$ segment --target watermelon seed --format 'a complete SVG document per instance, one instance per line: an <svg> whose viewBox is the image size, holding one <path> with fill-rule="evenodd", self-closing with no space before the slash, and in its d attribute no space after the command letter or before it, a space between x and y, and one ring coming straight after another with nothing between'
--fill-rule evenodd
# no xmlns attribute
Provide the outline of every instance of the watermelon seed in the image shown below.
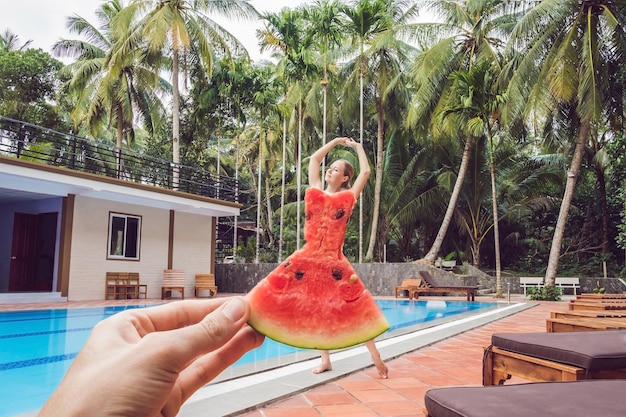
<svg viewBox="0 0 626 417"><path fill-rule="evenodd" d="M344 209L340 209L338 210L337 210L334 216L335 219L340 219L344 216L345 212L345 210Z"/></svg>
<svg viewBox="0 0 626 417"><path fill-rule="evenodd" d="M341 280L342 278L342 274L341 270L337 269L333 269L332 274L333 278L336 280Z"/></svg>
<svg viewBox="0 0 626 417"><path fill-rule="evenodd" d="M299 280L303 278L304 274L304 272L302 271L297 271L295 274L296 279Z"/></svg>

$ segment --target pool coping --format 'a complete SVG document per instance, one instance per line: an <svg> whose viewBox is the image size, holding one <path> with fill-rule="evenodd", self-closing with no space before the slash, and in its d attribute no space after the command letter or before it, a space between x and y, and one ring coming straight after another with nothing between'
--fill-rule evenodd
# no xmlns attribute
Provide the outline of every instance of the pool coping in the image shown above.
<svg viewBox="0 0 626 417"><path fill-rule="evenodd" d="M249 412L308 390L314 387L328 383L371 366L372 362L367 349L362 345L354 348L331 353L333 370L319 374L313 374L311 370L319 361L319 354L312 352L312 358L300 361L296 363L244 376L213 382L200 389L184 404L179 413L178 417L189 417L208 416L223 417L234 416ZM445 319L422 329L388 337L376 342L383 360L387 361L437 342L535 306L537 303L497 303L498 307L484 311L479 310L462 318Z"/></svg>

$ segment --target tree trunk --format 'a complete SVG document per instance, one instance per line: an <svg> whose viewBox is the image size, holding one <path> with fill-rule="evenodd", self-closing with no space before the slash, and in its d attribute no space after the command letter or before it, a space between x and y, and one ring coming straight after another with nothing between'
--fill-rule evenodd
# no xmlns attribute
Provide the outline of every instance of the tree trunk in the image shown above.
<svg viewBox="0 0 626 417"><path fill-rule="evenodd" d="M380 199L382 186L384 143L384 108L382 98L378 97L376 100L377 118L378 129L377 130L377 144L375 168L376 178L375 177L374 204L372 214L372 220L368 250L366 254L366 260L372 261L373 259L374 248L376 244L376 238L378 231L378 226L380 206Z"/></svg>
<svg viewBox="0 0 626 417"><path fill-rule="evenodd" d="M492 194L492 204L494 228L494 241L495 257L496 279L496 291L495 298L502 298L501 266L499 232L499 220L497 199L497 195L494 163L491 160L490 165L491 186Z"/></svg>
<svg viewBox="0 0 626 417"><path fill-rule="evenodd" d="M279 239L278 263L282 262L283 241L284 223L284 210L285 194L286 172L286 140L287 132L286 117L283 117L283 132L282 155L281 197L280 208L280 216Z"/></svg>
<svg viewBox="0 0 626 417"><path fill-rule="evenodd" d="M172 147L172 160L173 164L172 187L174 190L178 190L179 182L180 156L179 131L180 133L179 122L179 105L180 101L179 82L179 63L178 50L174 49L173 53L172 68Z"/></svg>
<svg viewBox="0 0 626 417"><path fill-rule="evenodd" d="M449 226L451 222L456 204L461 191L466 173L468 168L471 148L472 146L472 138L468 136L465 142L461 164L459 168L459 172L449 202L445 215L437 235L429 251L423 259L430 264L433 265L437 257L442 245Z"/></svg>
<svg viewBox="0 0 626 417"><path fill-rule="evenodd" d="M567 173L567 181L554 233L544 282L546 286L553 286L558 269L561 247L569 210L573 196L583 159L585 144L591 129L591 125L590 121L584 121L581 125L578 138L569 171Z"/></svg>
<svg viewBox="0 0 626 417"><path fill-rule="evenodd" d="M296 250L300 250L300 241L301 219L300 215L301 189L301 163L302 159L301 155L302 149L302 101L300 100L298 104L298 127L297 160L296 172L297 192L297 208L296 217L297 223L296 246Z"/></svg>
<svg viewBox="0 0 626 417"><path fill-rule="evenodd" d="M596 173L598 185L598 204L600 209L602 226L601 236L602 242L602 253L607 255L610 251L609 240L609 216L607 203L606 182L604 171L600 166L596 166Z"/></svg>
<svg viewBox="0 0 626 417"><path fill-rule="evenodd" d="M266 157L265 164L265 170L264 174L265 178L265 188L266 214L267 218L266 221L267 223L266 234L268 238L268 245L273 247L275 243L275 238L273 232L273 220L272 215L273 211L271 203L270 171L269 164Z"/></svg>

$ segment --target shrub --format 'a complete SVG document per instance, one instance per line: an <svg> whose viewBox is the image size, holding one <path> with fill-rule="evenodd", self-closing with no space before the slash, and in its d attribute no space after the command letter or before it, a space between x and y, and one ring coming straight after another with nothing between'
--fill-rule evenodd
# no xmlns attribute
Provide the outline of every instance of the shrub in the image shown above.
<svg viewBox="0 0 626 417"><path fill-rule="evenodd" d="M539 301L560 301L562 294L562 289L558 287L552 286L545 286L540 288L538 287L532 287L527 289L527 296L530 300Z"/></svg>

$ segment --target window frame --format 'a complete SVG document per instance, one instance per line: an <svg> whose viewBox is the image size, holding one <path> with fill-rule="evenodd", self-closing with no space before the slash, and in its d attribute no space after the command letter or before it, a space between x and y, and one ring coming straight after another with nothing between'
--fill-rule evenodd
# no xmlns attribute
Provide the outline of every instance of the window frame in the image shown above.
<svg viewBox="0 0 626 417"><path fill-rule="evenodd" d="M106 250L107 256L105 257L109 260L139 261L140 260L142 216L130 214L114 212L109 212L108 221L107 246ZM123 241L122 254L120 255L115 254L113 240L114 224L114 220L120 218L124 220ZM133 256L127 256L127 246L129 242L128 231L129 219L137 220L136 229L137 234L135 238L136 254Z"/></svg>

